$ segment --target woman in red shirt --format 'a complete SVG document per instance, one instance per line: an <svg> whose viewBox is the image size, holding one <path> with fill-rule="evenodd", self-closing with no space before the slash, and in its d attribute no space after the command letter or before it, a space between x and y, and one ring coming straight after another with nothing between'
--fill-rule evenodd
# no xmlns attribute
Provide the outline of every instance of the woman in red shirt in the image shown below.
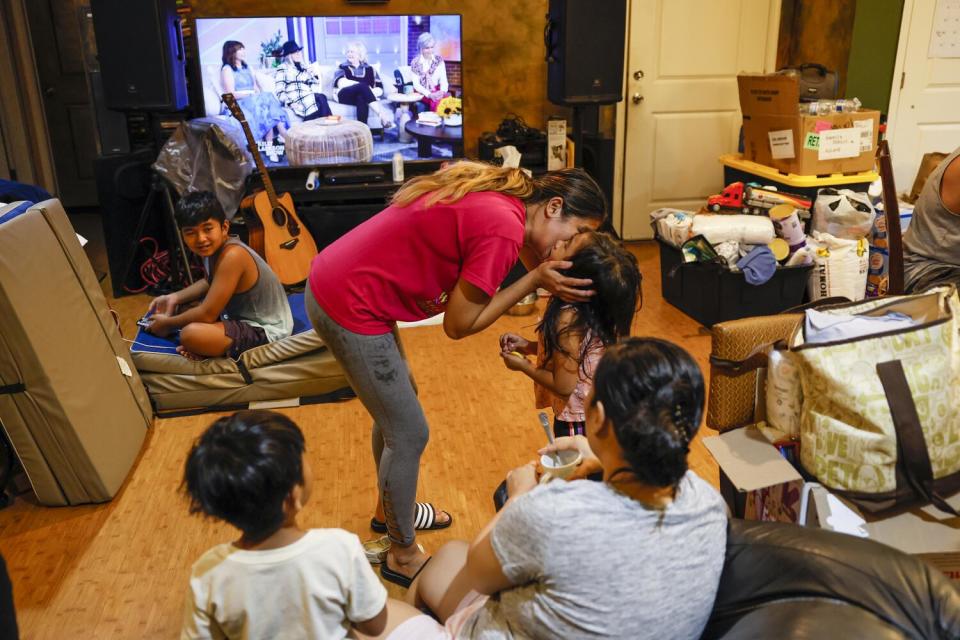
<svg viewBox="0 0 960 640"><path fill-rule="evenodd" d="M406 587L429 559L415 542L415 529L445 528L452 520L449 514L415 502L420 456L428 441L428 426L394 331L397 321L417 321L444 312L444 331L455 340L484 330L522 298L540 286L565 299L583 300L592 294L590 280L568 278L558 271L572 266L570 262L548 260L552 248L584 228L596 229L606 218L606 201L597 183L581 169L566 169L531 178L519 170L462 160L430 175L412 179L397 191L390 206L324 249L313 261L306 296L307 310L313 325L345 371L354 390L374 419L373 444L381 497L371 527L389 533L391 547L381 571L384 578ZM497 289L519 257L530 272L503 290Z"/></svg>

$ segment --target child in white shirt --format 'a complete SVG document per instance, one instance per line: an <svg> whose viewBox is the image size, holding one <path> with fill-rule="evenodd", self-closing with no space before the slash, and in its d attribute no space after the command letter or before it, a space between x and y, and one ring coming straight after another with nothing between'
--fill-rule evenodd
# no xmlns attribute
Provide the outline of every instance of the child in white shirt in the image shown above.
<svg viewBox="0 0 960 640"><path fill-rule="evenodd" d="M340 529L299 529L296 518L311 494L312 474L304 453L304 440L301 431L289 418L277 413L259 410L238 412L213 423L194 445L186 462L184 483L191 502L190 510L229 522L243 533L238 540L211 548L193 566L186 603L181 639L192 638L345 638L352 628L369 635L381 634L387 621L387 593L369 565L357 536Z"/></svg>

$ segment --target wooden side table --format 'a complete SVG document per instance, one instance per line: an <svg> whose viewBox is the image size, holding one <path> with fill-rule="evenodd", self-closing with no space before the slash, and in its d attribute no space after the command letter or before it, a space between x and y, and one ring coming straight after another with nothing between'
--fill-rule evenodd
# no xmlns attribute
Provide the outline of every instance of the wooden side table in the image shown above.
<svg viewBox="0 0 960 640"><path fill-rule="evenodd" d="M401 142L410 142L412 139L405 128L406 123L413 119L413 115L411 114L410 105L422 101L424 97L418 93L403 94L394 92L386 95L385 98L395 104L398 108L400 113L397 119L398 129L398 140Z"/></svg>

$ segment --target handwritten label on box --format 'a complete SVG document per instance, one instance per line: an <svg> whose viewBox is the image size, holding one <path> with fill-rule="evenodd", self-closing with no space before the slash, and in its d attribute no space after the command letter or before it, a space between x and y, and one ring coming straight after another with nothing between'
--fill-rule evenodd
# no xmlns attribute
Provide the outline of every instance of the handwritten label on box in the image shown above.
<svg viewBox="0 0 960 640"><path fill-rule="evenodd" d="M804 144L804 149L813 150L818 150L820 145L820 137L818 133L809 132L805 135Z"/></svg>
<svg viewBox="0 0 960 640"><path fill-rule="evenodd" d="M856 128L849 128L845 129L836 129L820 132L820 144L818 152L818 160L829 160L856 157L860 155L860 130Z"/></svg>
<svg viewBox="0 0 960 640"><path fill-rule="evenodd" d="M860 131L860 152L871 151L873 148L873 119L867 119L865 120L857 120L853 122L854 128Z"/></svg>
<svg viewBox="0 0 960 640"><path fill-rule="evenodd" d="M791 159L795 157L793 134L791 129L776 131L770 131L768 135L770 143L771 153L773 159Z"/></svg>

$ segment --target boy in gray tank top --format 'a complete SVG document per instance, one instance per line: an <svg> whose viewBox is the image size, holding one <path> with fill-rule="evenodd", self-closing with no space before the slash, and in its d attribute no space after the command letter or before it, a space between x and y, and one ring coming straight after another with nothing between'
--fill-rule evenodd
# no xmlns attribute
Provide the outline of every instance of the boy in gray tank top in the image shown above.
<svg viewBox="0 0 960 640"><path fill-rule="evenodd" d="M292 314L282 284L264 260L238 239L229 237L229 225L221 205L212 192L194 192L186 195L178 202L175 214L185 243L191 251L202 258L208 277L174 293L155 298L150 305L147 331L159 336L167 336L179 329L181 345L177 351L186 357L194 359L227 355L236 359L243 351L290 336L293 326ZM199 304L185 309L181 306L200 300Z"/></svg>
<svg viewBox="0 0 960 640"><path fill-rule="evenodd" d="M911 223L904 237L904 264L905 286L907 292L921 292L934 286L952 283L960 288L960 147L951 154L930 174L916 203Z"/></svg>

